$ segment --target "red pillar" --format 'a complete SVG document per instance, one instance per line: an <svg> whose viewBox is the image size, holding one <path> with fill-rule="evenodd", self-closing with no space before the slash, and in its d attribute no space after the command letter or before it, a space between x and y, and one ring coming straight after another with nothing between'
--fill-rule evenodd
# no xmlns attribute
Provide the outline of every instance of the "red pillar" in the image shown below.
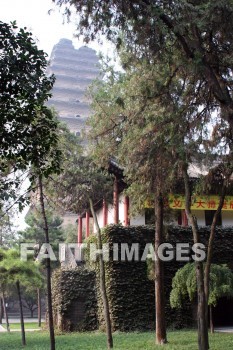
<svg viewBox="0 0 233 350"><path fill-rule="evenodd" d="M114 224L118 224L119 222L119 196L118 181L116 177L115 178L114 183L113 198L114 214Z"/></svg>
<svg viewBox="0 0 233 350"><path fill-rule="evenodd" d="M86 238L88 238L90 234L90 214L87 210L86 215Z"/></svg>
<svg viewBox="0 0 233 350"><path fill-rule="evenodd" d="M129 198L127 195L124 199L124 226L129 226L130 222L129 224Z"/></svg>
<svg viewBox="0 0 233 350"><path fill-rule="evenodd" d="M182 210L181 214L182 218L182 226L186 227L187 225L188 227L188 220L185 210Z"/></svg>
<svg viewBox="0 0 233 350"><path fill-rule="evenodd" d="M82 242L82 218L80 215L78 218L78 244L81 244Z"/></svg>
<svg viewBox="0 0 233 350"><path fill-rule="evenodd" d="M103 227L107 225L108 223L108 208L107 204L105 200L103 200Z"/></svg>

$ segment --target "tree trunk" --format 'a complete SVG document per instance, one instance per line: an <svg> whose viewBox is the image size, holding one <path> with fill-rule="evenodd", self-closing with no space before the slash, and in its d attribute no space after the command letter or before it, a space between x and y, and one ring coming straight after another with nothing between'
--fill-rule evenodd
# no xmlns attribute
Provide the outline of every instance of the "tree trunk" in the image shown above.
<svg viewBox="0 0 233 350"><path fill-rule="evenodd" d="M206 315L207 325L208 323L208 308L209 292L210 276L211 264L212 260L213 248L215 236L215 232L217 220L219 216L221 213L225 198L226 191L226 187L224 183L222 190L222 193L220 199L218 207L214 215L213 220L211 226L209 239L208 243L207 256L205 267L204 276L205 294L207 303L206 304Z"/></svg>
<svg viewBox="0 0 233 350"><path fill-rule="evenodd" d="M195 261L196 271L197 286L198 306L197 313L198 335L198 350L209 350L208 331L208 325L206 315L206 306L207 302L205 294L204 275L203 262ZM191 207L191 194L190 189L189 180L186 163L183 169L183 175L185 187L185 208L186 214L191 225L192 229L194 243L200 243L200 239L196 220L192 214L190 209Z"/></svg>
<svg viewBox="0 0 233 350"><path fill-rule="evenodd" d="M9 320L8 316L8 312L5 301L5 297L4 290L2 292L2 301L4 313L6 322L7 331L10 332Z"/></svg>
<svg viewBox="0 0 233 350"><path fill-rule="evenodd" d="M49 326L50 340L50 350L55 350L55 341L54 328L53 315L52 300L51 279L51 267L50 260L48 257L46 260L46 271L47 289L47 293L48 313ZM49 233L47 219L45 210L44 199L43 187L42 178L43 177L39 176L39 183L40 201L42 217L44 222L45 242L45 243L49 244Z"/></svg>
<svg viewBox="0 0 233 350"><path fill-rule="evenodd" d="M204 274L203 263L201 262L195 262L196 270L197 285L198 303L197 321L198 323L198 342L199 350L209 350L208 333L208 324L206 321L206 304L207 304L205 295L204 284Z"/></svg>
<svg viewBox="0 0 233 350"><path fill-rule="evenodd" d="M106 326L107 340L107 348L109 349L113 348L113 342L111 324L109 305L106 288L105 266L104 265L103 255L101 253L99 256L100 282L100 288L103 304L104 310L104 314ZM91 212L93 217L97 232L98 248L98 249L102 250L102 242L101 231L98 222L96 214L94 208L93 203L91 199L89 199Z"/></svg>
<svg viewBox="0 0 233 350"><path fill-rule="evenodd" d="M166 327L165 320L165 308L164 285L164 270L163 261L159 259L157 252L160 245L163 241L163 199L161 193L157 194L155 200L155 215L156 219L155 236L155 251L156 255L155 268L155 302L156 324L156 343L161 345L167 343Z"/></svg>
<svg viewBox="0 0 233 350"><path fill-rule="evenodd" d="M3 314L3 310L2 299L0 296L0 324L2 324Z"/></svg>
<svg viewBox="0 0 233 350"><path fill-rule="evenodd" d="M23 309L21 296L20 285L19 281L17 281L16 284L18 296L19 301L20 313L21 332L22 341L22 345L25 346L26 344L25 330L24 323Z"/></svg>
<svg viewBox="0 0 233 350"><path fill-rule="evenodd" d="M41 295L40 290L38 287L37 289L38 305L38 327L41 327Z"/></svg>
<svg viewBox="0 0 233 350"><path fill-rule="evenodd" d="M213 311L213 307L211 304L209 307L210 322L210 330L212 334L214 333L214 329L213 318L213 314L212 309Z"/></svg>

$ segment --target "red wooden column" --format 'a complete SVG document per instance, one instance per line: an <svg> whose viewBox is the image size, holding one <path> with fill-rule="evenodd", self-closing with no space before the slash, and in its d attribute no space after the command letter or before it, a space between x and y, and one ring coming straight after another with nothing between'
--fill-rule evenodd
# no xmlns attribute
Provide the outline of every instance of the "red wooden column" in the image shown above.
<svg viewBox="0 0 233 350"><path fill-rule="evenodd" d="M182 210L181 214L182 220L182 226L186 227L187 225L188 227L188 220L185 210Z"/></svg>
<svg viewBox="0 0 233 350"><path fill-rule="evenodd" d="M105 227L108 223L108 206L105 200L103 200L103 227Z"/></svg>
<svg viewBox="0 0 233 350"><path fill-rule="evenodd" d="M86 238L88 238L90 234L90 214L87 210L86 215Z"/></svg>
<svg viewBox="0 0 233 350"><path fill-rule="evenodd" d="M127 196L125 196L124 201L124 226L129 226L130 222L129 221L129 197Z"/></svg>
<svg viewBox="0 0 233 350"><path fill-rule="evenodd" d="M82 242L82 217L80 216L78 216L78 244L81 244Z"/></svg>
<svg viewBox="0 0 233 350"><path fill-rule="evenodd" d="M119 196L118 181L116 177L115 176L114 184L113 195L113 199L114 215L114 224L118 224L119 222Z"/></svg>

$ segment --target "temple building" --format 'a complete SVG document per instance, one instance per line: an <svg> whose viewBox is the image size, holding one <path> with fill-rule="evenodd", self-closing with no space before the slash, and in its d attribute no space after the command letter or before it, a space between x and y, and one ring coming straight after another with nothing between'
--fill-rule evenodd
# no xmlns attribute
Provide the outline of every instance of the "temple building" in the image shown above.
<svg viewBox="0 0 233 350"><path fill-rule="evenodd" d="M155 223L154 206L153 199L145 202L142 210L134 215L130 214L131 199L123 192L127 187L124 177L124 170L112 159L109 164L109 172L114 175L114 179L112 189L112 199L111 203L107 203L103 200L96 204L95 208L100 228L102 228L109 224L121 224L124 226L132 226L149 225ZM211 226L214 214L218 207L220 197L214 193L209 195L196 195L192 197L191 209L192 213L196 218L198 226ZM164 204L170 212L169 219L169 224L179 225L184 227L189 225L185 210L185 200L184 191L169 194ZM217 226L228 227L233 227L233 199L232 190L228 196L226 194L222 210L217 222ZM90 213L84 212L79 216L78 223L78 242L81 243L84 237L87 238L90 233ZM189 174L191 181L194 181L207 172L192 164L189 169ZM91 231L96 232L96 228L93 224Z"/></svg>

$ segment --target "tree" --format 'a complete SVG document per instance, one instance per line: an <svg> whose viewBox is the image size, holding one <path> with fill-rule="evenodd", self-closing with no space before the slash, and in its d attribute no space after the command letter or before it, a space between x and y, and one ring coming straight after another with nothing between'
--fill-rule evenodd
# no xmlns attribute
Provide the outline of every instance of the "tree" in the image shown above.
<svg viewBox="0 0 233 350"><path fill-rule="evenodd" d="M28 226L23 231L19 231L18 233L20 237L20 242L33 242L40 246L44 243L44 225L43 220L41 216L40 208L36 205L32 204L30 209L28 213L25 218L25 221ZM47 206L46 209L46 214L48 222L48 227L50 232L50 236L51 244L54 250L58 249L58 244L64 241L64 231L61 225L63 221L62 218L55 214L53 210Z"/></svg>
<svg viewBox="0 0 233 350"><path fill-rule="evenodd" d="M165 61L170 57L180 62L180 69L183 73L183 78L188 75L193 84L192 94L194 103L197 96L202 95L205 106L212 111L217 110L221 118L230 125L231 139L233 128L232 73L232 60L231 62L233 32L230 24L233 18L233 6L231 0L220 1L216 0L194 1L187 0L181 1L128 0L124 1L114 1L102 2L98 0L93 1L79 0L72 1L62 0L53 0L58 6L66 4L65 13L68 17L73 9L77 11L77 34L83 34L86 41L92 40L101 32L117 46L121 45L122 37L122 31L129 51L135 51L138 57L145 57L155 61L159 58Z"/></svg>
<svg viewBox="0 0 233 350"><path fill-rule="evenodd" d="M3 288L1 284L2 294L1 298L3 310L4 311L5 319L6 323L7 331L10 332L10 327L9 322L8 311L6 306L5 297L5 293L4 286Z"/></svg>
<svg viewBox="0 0 233 350"><path fill-rule="evenodd" d="M37 309L39 314L39 308L37 302L37 289L34 287L31 288L27 288L27 290L24 290L23 293L23 304L24 308L28 309L30 311L30 315L32 319L34 315L34 313Z"/></svg>
<svg viewBox="0 0 233 350"><path fill-rule="evenodd" d="M45 200L43 188L43 184L44 178L46 178L53 173L58 173L60 170L60 158L61 152L58 146L58 122L53 112L53 111L44 108L43 113L39 110L38 114L38 118L35 122L32 129L36 142L33 149L31 150L29 167L30 164L29 178L30 182L30 193L36 192L36 196L39 200L44 233L44 243L49 244L49 230L47 216L45 209ZM50 259L46 258L47 284L47 294L48 306L49 322L50 346L51 350L55 350L55 339L53 321L52 301L51 290L51 268Z"/></svg>
<svg viewBox="0 0 233 350"><path fill-rule="evenodd" d="M56 142L56 138L52 139L58 122L54 117L54 113L44 104L51 95L50 91L53 85L55 78L54 76L48 77L46 73L47 64L46 55L43 51L38 49L33 39L32 34L25 29L19 29L14 21L10 24L0 22L1 53L0 64L0 74L1 78L0 87L1 116L0 121L0 177L5 181L1 181L0 189L1 209L2 211L2 204L12 199L19 204L20 211L27 200L26 194L31 188L25 193L18 196L17 192L20 185L28 175L28 167L35 163L39 155L41 159L49 153L50 146ZM44 164L42 164L42 171Z"/></svg>
<svg viewBox="0 0 233 350"><path fill-rule="evenodd" d="M77 226L73 224L68 224L65 228L65 242L68 243L72 243L77 241Z"/></svg>
<svg viewBox="0 0 233 350"><path fill-rule="evenodd" d="M232 172L232 166L229 162L229 155L224 155L221 160L222 162L215 167L210 169L209 174L207 177L207 181L209 189L215 190L220 188L220 193L221 191L218 207L214 215L211 226L210 234L208 242L206 263L204 268L203 263L197 260L195 261L196 269L196 273L198 292L198 308L197 312L198 316L198 329L200 329L198 340L201 348L209 348L208 339L208 306L210 283L210 275L212 259L212 254L214 243L215 231L218 217L220 214L223 207L226 192L229 186ZM190 185L190 181L187 170L187 163L184 163L182 167L185 189L185 210L190 224L192 228L194 243L200 243L200 235L199 230L195 216L191 213L191 200L193 192ZM210 182L208 182L208 177L212 178Z"/></svg>
<svg viewBox="0 0 233 350"><path fill-rule="evenodd" d="M41 214L40 209L36 206L31 205L31 209L27 215L26 214L25 221L28 226L24 231L19 231L20 241L21 243L26 242L31 242L35 243L35 255L45 240L44 227L44 223ZM46 207L46 215L48 223L49 234L52 248L54 252L58 252L59 243L63 242L65 238L65 234L61 226L63 220L58 216L56 216L51 208ZM41 297L42 289L37 287L37 303L35 300L35 290L26 293L26 297L24 299L24 305L30 310L32 315L34 310L38 309L38 322L39 328L41 325ZM42 261L41 266L41 273L44 274L45 273L44 269L45 267ZM56 261L52 264L51 264L53 268L57 266Z"/></svg>
<svg viewBox="0 0 233 350"><path fill-rule="evenodd" d="M104 316L106 325L107 341L107 348L109 349L113 348L112 328L111 323L109 304L106 287L106 278L104 262L103 256L101 253L99 256L100 283L100 288L103 304L104 312ZM95 226L96 226L97 234L98 250L99 248L101 252L102 251L103 247L102 241L101 232L98 222L96 212L95 213L92 197L91 199L91 195L89 198L89 203L91 212L94 219Z"/></svg>
<svg viewBox="0 0 233 350"><path fill-rule="evenodd" d="M22 171L28 176L28 166L32 164L35 160L35 149L39 153L41 157L48 153L49 143L41 141L49 138L51 133L56 127L57 123L51 111L45 106L45 102L51 96L50 91L54 82L54 76L48 77L46 73L47 64L46 55L43 51L38 49L34 41L31 33L24 28L19 29L14 21L10 24L0 22L1 53L0 64L0 74L1 78L0 87L0 101L1 105L0 130L0 172L1 182L0 189L1 211L8 209L2 205L11 199L19 204L20 211L27 200L25 194L17 196L17 191L24 178ZM4 216L4 211L0 217Z"/></svg>
<svg viewBox="0 0 233 350"><path fill-rule="evenodd" d="M51 279L51 265L50 258L46 258L46 264L47 290L48 312L49 321L50 341L51 350L55 350L55 339L54 330L53 313L52 300ZM43 179L41 174L39 174L38 181L38 186L41 210L41 213L44 223L45 244L50 244L49 231L48 223L45 208L44 200Z"/></svg>
<svg viewBox="0 0 233 350"><path fill-rule="evenodd" d="M3 247L11 247L14 241L14 236L15 234L12 222L12 213L6 212L8 213L4 213L4 209L2 212L0 209L0 216L2 216L0 223L0 246Z"/></svg>
<svg viewBox="0 0 233 350"><path fill-rule="evenodd" d="M0 298L0 324L2 324L3 312L2 298L1 296Z"/></svg>
<svg viewBox="0 0 233 350"><path fill-rule="evenodd" d="M24 167L30 163L33 159L32 149L39 147L41 152L46 152L43 146L35 136L39 134L46 138L49 134L49 129L45 129L42 124L45 116L48 117L49 111L44 104L51 95L50 92L54 82L54 76L47 77L46 72L47 62L45 53L37 48L31 33L24 28L18 29L15 22L9 24L0 22L1 55L0 64L0 74L1 78L0 87L1 114L0 121L0 147L1 171L7 168L9 164L3 161L8 160L14 169Z"/></svg>
<svg viewBox="0 0 233 350"><path fill-rule="evenodd" d="M80 213L84 210L90 210L95 222L97 233L98 249L102 249L102 240L101 233L94 207L97 202L109 196L109 193L112 189L112 183L110 180L109 175L97 167L94 161L89 157L81 153L79 141L74 135L72 135L66 130L64 146L63 170L57 177L53 176L50 177L50 183L47 184L47 190L51 197L65 210L77 213ZM105 268L102 254L100 254L98 258L99 259L100 279L100 289L102 297L104 310L104 316L106 325L107 341L107 348L113 348L113 343L111 325L109 305L106 288L105 277ZM66 156L67 152L70 156Z"/></svg>
<svg viewBox="0 0 233 350"><path fill-rule="evenodd" d="M186 203L186 212L193 230L194 242L199 244L200 240L197 224L190 210L192 193L209 193L214 190L216 194L221 194L220 204L213 222L208 249L208 261L206 265L205 282L202 262L197 262L197 272L200 288L199 294L201 295L198 314L199 343L199 348L207 348L208 338L205 316L206 311L205 302L208 280L208 272L211 260L211 253L217 216L221 211L226 191L229 186L229 180L232 173L231 156L228 151L231 142L228 138L229 125L224 125L225 131L217 136L211 135L209 121L216 122L215 117L209 114L203 106L201 97L193 104L189 94L192 84L188 78L184 83L177 72L178 66L172 60L152 62L139 60L123 51L122 60L125 72L117 74L108 69L105 80L93 88L93 115L90 120L91 128L90 135L93 141L94 152L98 160L104 162L106 158L114 154L123 167L127 182L130 186L128 192L143 204L146 196L150 197L153 192L158 191L155 200L155 208L160 208L160 212L156 211L156 218L161 218L157 223L162 221L161 210L162 206L156 200L158 193L162 193L162 197L166 197L168 191L173 191L177 182L183 177L185 183ZM202 187L203 175L198 182L198 186L190 188L190 180L188 174L188 166L194 162L200 166L204 164L210 168L210 172L204 181L206 188ZM161 225L155 229L157 234L162 231ZM156 242L161 242L161 234L156 237ZM218 165L214 166L217 160Z"/></svg>
<svg viewBox="0 0 233 350"><path fill-rule="evenodd" d="M63 144L64 135L69 131L62 125L58 124L53 111L50 111L53 122L54 122L52 127L50 123L50 119L44 118L42 126L49 130L49 135L46 139L39 133L34 136L38 138L38 143L43 144L44 149L47 149L46 153L40 151L40 147L35 148L33 151L33 161L30 170L31 187L34 192L35 197L40 206L40 214L44 235L44 243L50 244L50 235L49 218L46 212L46 208L49 203L47 193L49 193L47 185L53 177L56 178L61 172L62 167L65 166L64 160L71 155L72 150L70 148L71 142L64 153ZM46 260L46 270L47 292L48 314L50 341L50 349L55 350L55 340L53 316L51 285L51 262L49 256ZM70 140L76 137L69 132Z"/></svg>
<svg viewBox="0 0 233 350"><path fill-rule="evenodd" d="M54 80L54 76L47 78L46 73L47 63L45 53L37 48L31 34L24 29L18 29L15 23L9 25L0 21L1 51L0 69L1 75L0 91L1 105L1 121L0 127L1 145L0 158L1 172L5 172L9 164L13 172L26 171L30 170L28 175L30 182L29 192L37 189L40 196L41 209L44 222L45 241L49 244L49 235L44 205L43 186L43 179L51 174L59 171L60 167L59 161L60 155L60 151L58 145L58 135L57 130L58 122L52 110L44 105L50 95L50 91L53 85ZM51 350L55 350L55 342L52 312L51 289L51 279L50 262L47 258L47 281L49 313L50 344ZM7 200L11 196L15 197L15 192L11 182L11 186L0 188L1 196L3 200Z"/></svg>
<svg viewBox="0 0 233 350"><path fill-rule="evenodd" d="M1 269L0 267L1 284L0 282L1 298L1 306L3 309L5 317L6 323L7 331L10 332L9 322L8 313L6 306L5 299L5 289L6 291L7 278L5 268ZM1 247L0 252L0 263L2 262L5 257L5 252ZM2 313L2 310L1 311Z"/></svg>
<svg viewBox="0 0 233 350"><path fill-rule="evenodd" d="M214 331L212 316L212 307L217 305L218 300L223 297L233 297L233 273L226 265L222 265L212 264L210 271L210 289L208 301L208 304L210 308L210 324L212 334ZM177 271L172 281L172 290L170 296L170 303L173 308L181 308L186 296L188 296L190 301L194 300L197 293L197 288L195 266L193 263L189 263Z"/></svg>
<svg viewBox="0 0 233 350"><path fill-rule="evenodd" d="M108 72L106 79L93 88L92 95L93 101L92 105L94 112L90 119L91 130L90 135L96 160L103 166L108 164L109 157L114 155L124 170L124 175L128 185L127 194L131 195L131 203L137 203L134 209L139 210L144 207L145 201L149 198L153 200L155 212L155 251L157 255L158 247L163 241L164 202L176 179L178 160L175 150L182 136L177 133L180 127L177 123L179 113L176 109L177 102L171 97L177 95L178 87L171 85L168 77L174 75L173 68L164 62L159 62L152 64L145 61L138 61L123 51L122 59L125 69L125 73ZM157 257L155 266L156 322L156 342L163 345L167 340L165 322L165 304L163 286L163 262ZM134 62L132 65L124 64L129 61Z"/></svg>
<svg viewBox="0 0 233 350"><path fill-rule="evenodd" d="M37 266L32 262L28 261L24 262L20 260L18 252L14 250L9 250L3 253L3 258L0 264L1 273L5 275L5 281L6 285L10 285L15 284L16 286L19 301L20 311L21 332L22 336L22 345L24 346L26 345L26 341L24 324L23 309L20 285L28 286L29 285L41 286L42 280L41 275Z"/></svg>

